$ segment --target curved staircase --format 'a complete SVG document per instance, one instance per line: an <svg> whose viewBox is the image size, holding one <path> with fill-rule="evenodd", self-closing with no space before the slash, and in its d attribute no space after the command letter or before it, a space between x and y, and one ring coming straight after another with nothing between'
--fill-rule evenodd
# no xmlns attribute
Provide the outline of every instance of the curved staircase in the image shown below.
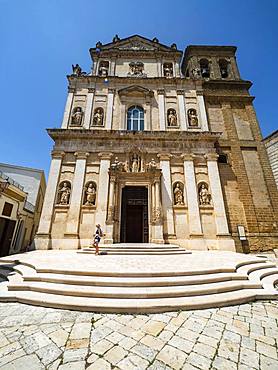
<svg viewBox="0 0 278 370"><path fill-rule="evenodd" d="M127 265L125 271L105 267L106 256L92 256L91 268L85 267L85 261L88 265L88 255L85 250L75 254L79 259L75 268L43 263L43 250L39 260L27 254L7 257L0 259L0 275L4 280L0 284L0 301L13 301L42 306L67 309L74 309L82 311L109 312L119 313L124 312L134 313L157 312L218 307L243 303L257 299L271 299L278 298L278 291L273 287L278 281L278 270L275 264L260 258L236 254L234 265L223 263L221 259L212 266L203 264L201 262L211 252L193 252L187 255L176 253L172 256L155 254L156 256L149 255L143 256L122 256L122 249L120 255L110 256L111 263ZM137 262L136 258L140 258L143 265L146 260L151 266L152 262L156 268L151 270L147 267L141 270L131 267ZM103 262L103 269L95 269L94 261L99 263ZM200 259L200 268L196 268L193 264L196 258ZM172 271L167 267L170 261L174 264ZM161 260L161 270L156 264ZM192 260L186 264L188 257ZM229 257L228 251L225 256Z"/></svg>

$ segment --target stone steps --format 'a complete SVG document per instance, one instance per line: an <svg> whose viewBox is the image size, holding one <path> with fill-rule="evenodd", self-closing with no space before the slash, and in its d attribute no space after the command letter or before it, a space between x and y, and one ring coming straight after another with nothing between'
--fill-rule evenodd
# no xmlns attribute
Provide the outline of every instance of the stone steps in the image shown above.
<svg viewBox="0 0 278 370"><path fill-rule="evenodd" d="M69 258L70 263L63 259L59 263L59 254L49 252L47 262L36 253L25 256L21 258L17 256L4 259L3 264L0 259L0 276L8 280L0 285L0 301L14 301L48 307L75 309L83 311L108 312L120 313L125 312L135 313L156 312L217 307L243 303L258 299L271 299L278 298L278 293L273 286L278 280L278 270L275 264L259 258L233 255L234 263L228 263L229 254L211 254L211 263L204 261L206 254L198 253L187 256L139 256L95 256L89 257L83 254L68 252L65 258Z"/></svg>
<svg viewBox="0 0 278 370"><path fill-rule="evenodd" d="M68 296L29 291L18 292L14 292L14 300L22 303L55 308L70 309L82 311L121 313L151 313L164 312L176 310L188 310L208 308L220 307L245 303L252 301L259 298L264 299L274 299L273 293L270 294L262 289L245 289L236 291L191 297L182 297L147 299L115 299ZM11 300L10 296L7 300Z"/></svg>
<svg viewBox="0 0 278 370"><path fill-rule="evenodd" d="M164 246L153 244L135 244L132 243L128 244L123 244L101 245L99 247L99 251L111 255L160 255L181 254L191 254L192 252L180 247L176 245L164 245ZM91 254L89 253L95 254L95 247L87 247L80 250L76 253L86 253Z"/></svg>
<svg viewBox="0 0 278 370"><path fill-rule="evenodd" d="M101 276L70 275L50 273L38 273L34 275L24 277L24 282L44 282L75 285L92 286L99 286L122 287L126 286L141 287L166 286L178 286L202 284L217 282L240 280L248 280L248 276L235 273L226 273L218 272L220 273L188 276L159 276L161 277L153 276L143 277Z"/></svg>
<svg viewBox="0 0 278 370"><path fill-rule="evenodd" d="M69 285L53 283L46 283L34 282L14 284L8 288L11 291L33 291L52 294L84 297L128 299L138 299L178 297L196 296L212 294L238 290L245 289L260 289L262 284L256 284L249 282L244 282L228 281L226 282L218 282L206 284L185 286L150 287L144 288L146 287L101 287L97 286L93 287L87 286Z"/></svg>

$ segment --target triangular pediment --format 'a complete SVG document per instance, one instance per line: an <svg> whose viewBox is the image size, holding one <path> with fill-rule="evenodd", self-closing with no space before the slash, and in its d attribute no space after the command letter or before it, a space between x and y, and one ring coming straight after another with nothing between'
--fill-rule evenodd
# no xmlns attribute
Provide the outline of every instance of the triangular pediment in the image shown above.
<svg viewBox="0 0 278 370"><path fill-rule="evenodd" d="M119 96L140 95L138 96L152 97L153 95L153 91L144 87L137 85L133 85L125 88L120 89L118 92Z"/></svg>
<svg viewBox="0 0 278 370"><path fill-rule="evenodd" d="M117 38L119 37L114 37L113 42L106 44L99 44L99 48L103 51L116 50L114 49L125 51L168 51L177 52L176 47L170 47L162 44L155 38L151 40L139 35L135 35L122 39Z"/></svg>

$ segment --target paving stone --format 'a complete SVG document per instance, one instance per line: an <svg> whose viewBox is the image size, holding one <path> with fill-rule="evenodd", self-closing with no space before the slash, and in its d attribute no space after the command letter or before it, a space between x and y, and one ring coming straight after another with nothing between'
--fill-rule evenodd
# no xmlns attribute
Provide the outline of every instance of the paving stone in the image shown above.
<svg viewBox="0 0 278 370"><path fill-rule="evenodd" d="M259 369L259 355L255 352L252 350L245 348L241 348L240 351L240 363L247 365L251 366L249 367L254 367L255 369Z"/></svg>
<svg viewBox="0 0 278 370"><path fill-rule="evenodd" d="M5 365L0 369L5 370L19 370L17 369L24 370L38 370L42 369L42 370L46 367L40 362L38 357L34 354L31 355L27 355L14 360Z"/></svg>
<svg viewBox="0 0 278 370"><path fill-rule="evenodd" d="M126 350L119 346L116 346L111 349L104 355L104 359L113 365L115 365L120 361L126 356L128 352Z"/></svg>
<svg viewBox="0 0 278 370"><path fill-rule="evenodd" d="M19 349L4 356L1 356L0 359L0 367L8 363L12 362L12 361L25 355L26 355L25 351L23 349Z"/></svg>
<svg viewBox="0 0 278 370"><path fill-rule="evenodd" d="M273 358L275 361L277 358L277 348L261 342L260 341L256 341L256 351L261 354L266 356L267 357Z"/></svg>
<svg viewBox="0 0 278 370"><path fill-rule="evenodd" d="M108 335L114 331L112 329L105 326L92 330L91 333L90 340L91 344L94 343L95 343L104 338Z"/></svg>
<svg viewBox="0 0 278 370"><path fill-rule="evenodd" d="M117 364L117 368L121 370L140 370L148 368L149 362L142 358L136 355L128 355L128 357L126 357L123 359Z"/></svg>
<svg viewBox="0 0 278 370"><path fill-rule="evenodd" d="M13 343L11 343L1 348L0 349L0 353L1 357L7 356L8 355L13 352L22 348L20 344L21 343L15 342Z"/></svg>
<svg viewBox="0 0 278 370"><path fill-rule="evenodd" d="M74 361L76 362L72 362L65 364L59 366L58 370L85 370L85 361Z"/></svg>
<svg viewBox="0 0 278 370"><path fill-rule="evenodd" d="M56 370L58 369L60 365L62 360L60 359L62 358L59 358L56 360L48 366L47 365L47 370Z"/></svg>
<svg viewBox="0 0 278 370"><path fill-rule="evenodd" d="M86 338L82 339L69 339L66 344L66 349L70 349L87 348L89 345L89 338Z"/></svg>
<svg viewBox="0 0 278 370"><path fill-rule="evenodd" d="M168 344L172 345L174 347L180 349L180 350L185 352L188 354L190 353L194 345L194 343L188 340L182 338L176 335L175 334L168 342Z"/></svg>
<svg viewBox="0 0 278 370"><path fill-rule="evenodd" d="M96 354L101 355L102 355L114 346L114 344L109 341L105 339L99 341L91 347L91 351Z"/></svg>
<svg viewBox="0 0 278 370"><path fill-rule="evenodd" d="M159 338L148 334L149 335L144 336L140 341L140 342L149 347L155 350L159 351L165 344L165 342ZM123 347L125 348L124 345Z"/></svg>
<svg viewBox="0 0 278 370"><path fill-rule="evenodd" d="M254 340L262 342L266 344L273 345L275 345L275 339L270 337L264 336L266 335L261 335L254 333L250 333L250 338L254 339Z"/></svg>
<svg viewBox="0 0 278 370"><path fill-rule="evenodd" d="M125 336L117 332L114 332L110 334L106 337L106 339L115 344L119 343L121 340L125 338Z"/></svg>
<svg viewBox="0 0 278 370"><path fill-rule="evenodd" d="M175 333L171 333L173 332L167 330L163 330L157 337L158 338L165 342L166 342L171 339L174 334Z"/></svg>
<svg viewBox="0 0 278 370"><path fill-rule="evenodd" d="M68 338L69 334L66 330L62 329L59 329L59 330L52 332L54 333L49 334L49 338L59 347L65 346L66 342Z"/></svg>
<svg viewBox="0 0 278 370"><path fill-rule="evenodd" d="M89 338L91 329L91 323L79 323L74 325L70 334L70 339L78 339Z"/></svg>
<svg viewBox="0 0 278 370"><path fill-rule="evenodd" d="M187 357L187 355L183 352L178 349L171 346L167 344L158 354L156 358L156 359L161 361L170 367L176 370L180 369L184 363Z"/></svg>
<svg viewBox="0 0 278 370"><path fill-rule="evenodd" d="M277 370L278 368L278 361L271 358L267 357L263 355L260 355L260 370Z"/></svg>
<svg viewBox="0 0 278 370"><path fill-rule="evenodd" d="M188 357L186 361L186 362L191 364L194 366L195 366L200 369L205 370L209 369L211 364L211 359L208 358L199 354L192 352L191 352Z"/></svg>
<svg viewBox="0 0 278 370"><path fill-rule="evenodd" d="M213 358L216 352L216 348L213 347L209 345L201 343L196 343L193 348L193 351L196 353L209 358ZM187 352L186 350L183 351Z"/></svg>
<svg viewBox="0 0 278 370"><path fill-rule="evenodd" d="M218 346L219 342L217 339L201 334L198 338L198 342L206 344L215 348L219 347Z"/></svg>
<svg viewBox="0 0 278 370"><path fill-rule="evenodd" d="M238 361L239 351L239 345L233 342L226 339L225 339L221 341L221 342L217 352L218 356L225 358L234 362L236 362Z"/></svg>
<svg viewBox="0 0 278 370"><path fill-rule="evenodd" d="M43 365L47 366L48 365L55 361L62 353L62 351L53 343L50 344L36 351L36 353Z"/></svg>
<svg viewBox="0 0 278 370"><path fill-rule="evenodd" d="M180 328L175 334L183 338L193 342L194 344L199 336L199 334L188 329L184 328Z"/></svg>
<svg viewBox="0 0 278 370"><path fill-rule="evenodd" d="M86 361L87 361L88 364L90 364L96 361L99 357L99 356L93 353L94 354L92 354L88 357Z"/></svg>
<svg viewBox="0 0 278 370"><path fill-rule="evenodd" d="M238 334L228 330L225 330L223 333L223 338L239 344L241 342L241 338L240 334Z"/></svg>
<svg viewBox="0 0 278 370"><path fill-rule="evenodd" d="M162 362L155 360L148 368L148 370L171 370L174 368L171 368Z"/></svg>
<svg viewBox="0 0 278 370"><path fill-rule="evenodd" d="M136 345L137 341L133 339L128 337L124 337L124 339L122 339L119 343L120 346L125 349L128 350ZM147 345L146 342L145 344Z"/></svg>
<svg viewBox="0 0 278 370"><path fill-rule="evenodd" d="M212 369L221 370L237 370L237 366L236 363L233 362L224 358L217 356L216 356L214 360L212 365Z"/></svg>
<svg viewBox="0 0 278 370"><path fill-rule="evenodd" d="M20 342L22 345L27 354L30 354L39 349L52 343L48 336L42 332L41 331L31 335L27 336L20 340Z"/></svg>
<svg viewBox="0 0 278 370"><path fill-rule="evenodd" d="M141 329L143 331L154 336L156 336L163 330L166 325L165 323L158 321L149 321L151 322L147 322Z"/></svg>
<svg viewBox="0 0 278 370"><path fill-rule="evenodd" d="M64 364L68 362L84 361L87 355L88 351L88 349L86 348L83 348L79 349L75 349L65 350L63 356L63 362Z"/></svg>
<svg viewBox="0 0 278 370"><path fill-rule="evenodd" d="M255 340L249 337L243 336L242 335L241 346L247 348L248 348L255 351Z"/></svg>
<svg viewBox="0 0 278 370"><path fill-rule="evenodd" d="M157 353L157 351L152 348L141 343L140 343L132 347L130 351L134 353L151 362L153 360Z"/></svg>

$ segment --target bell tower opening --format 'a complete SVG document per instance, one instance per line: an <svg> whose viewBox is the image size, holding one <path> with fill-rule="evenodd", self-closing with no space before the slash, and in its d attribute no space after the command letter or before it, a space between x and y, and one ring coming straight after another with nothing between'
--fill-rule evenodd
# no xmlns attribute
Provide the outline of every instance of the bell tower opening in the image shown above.
<svg viewBox="0 0 278 370"><path fill-rule="evenodd" d="M120 239L122 243L148 243L149 239L148 212L148 191L146 187L132 186L125 186L122 191L121 219L121 234Z"/></svg>

